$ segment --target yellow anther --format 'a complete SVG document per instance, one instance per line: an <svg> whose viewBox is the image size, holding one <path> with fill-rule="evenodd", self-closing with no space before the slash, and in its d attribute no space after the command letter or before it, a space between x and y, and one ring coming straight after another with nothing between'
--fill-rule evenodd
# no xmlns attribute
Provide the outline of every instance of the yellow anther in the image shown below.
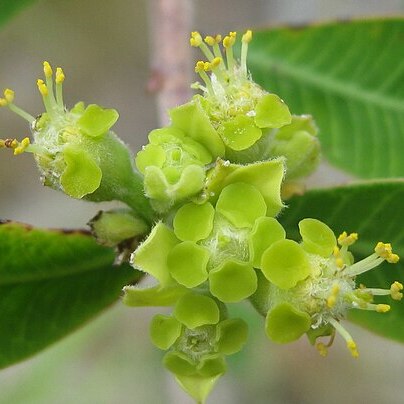
<svg viewBox="0 0 404 404"><path fill-rule="evenodd" d="M4 98L0 98L0 107L4 107L8 105L8 103L6 99Z"/></svg>
<svg viewBox="0 0 404 404"><path fill-rule="evenodd" d="M17 147L14 148L14 155L18 155L23 153L30 144L30 139L27 137L26 137L19 143Z"/></svg>
<svg viewBox="0 0 404 404"><path fill-rule="evenodd" d="M347 343L347 348L350 350L351 354L354 358L358 358L359 356L359 355L356 344L353 340L348 340Z"/></svg>
<svg viewBox="0 0 404 404"><path fill-rule="evenodd" d="M378 242L374 250L380 257L385 258L386 258L392 254L392 248L390 243L388 243Z"/></svg>
<svg viewBox="0 0 404 404"><path fill-rule="evenodd" d="M339 257L337 258L336 258L335 262L338 268L342 269L343 268L345 264L343 258Z"/></svg>
<svg viewBox="0 0 404 404"><path fill-rule="evenodd" d="M333 308L335 305L337 300L336 296L332 295L330 295L327 299L327 307L329 308Z"/></svg>
<svg viewBox="0 0 404 404"><path fill-rule="evenodd" d="M18 146L18 142L16 139L12 139L8 138L9 139L0 139L0 147L8 148L13 149L14 149Z"/></svg>
<svg viewBox="0 0 404 404"><path fill-rule="evenodd" d="M4 90L4 97L8 104L9 104L13 103L15 94L13 90L9 89L5 89L7 90Z"/></svg>
<svg viewBox="0 0 404 404"><path fill-rule="evenodd" d="M231 35L227 36L223 39L223 45L226 49L232 47L234 45L235 41L235 35L233 36L229 36Z"/></svg>
<svg viewBox="0 0 404 404"><path fill-rule="evenodd" d="M48 95L48 89L46 85L43 80L39 79L37 81L37 85L40 92L43 97L44 95L44 97Z"/></svg>
<svg viewBox="0 0 404 404"><path fill-rule="evenodd" d="M200 72L204 71L204 68L205 62L201 61L198 61L195 66L195 72Z"/></svg>
<svg viewBox="0 0 404 404"><path fill-rule="evenodd" d="M393 253L389 255L386 259L388 263L397 263L399 261L400 257L396 254Z"/></svg>
<svg viewBox="0 0 404 404"><path fill-rule="evenodd" d="M218 45L220 43L222 39L222 35L218 34L215 36L215 40Z"/></svg>
<svg viewBox="0 0 404 404"><path fill-rule="evenodd" d="M219 57L215 57L212 61L211 64L211 68L213 69L217 67L221 64L222 60L223 59Z"/></svg>
<svg viewBox="0 0 404 404"><path fill-rule="evenodd" d="M43 64L43 68L45 77L48 78L52 77L53 72L50 63L46 61L44 61Z"/></svg>
<svg viewBox="0 0 404 404"><path fill-rule="evenodd" d="M65 76L63 71L62 68L58 67L57 66L56 72L56 76L55 80L57 84L63 83L65 79Z"/></svg>
<svg viewBox="0 0 404 404"><path fill-rule="evenodd" d="M322 357L326 357L328 354L328 350L324 343L320 342L315 345L315 346L319 353Z"/></svg>
<svg viewBox="0 0 404 404"><path fill-rule="evenodd" d="M336 304L338 295L340 291L340 285L338 284L334 284L332 287L331 292L327 299L327 305L329 308L333 308Z"/></svg>
<svg viewBox="0 0 404 404"><path fill-rule="evenodd" d="M400 292L403 290L403 286L400 282L396 281L391 285L390 291L391 293L391 297L395 300L401 300L403 297L403 293Z"/></svg>
<svg viewBox="0 0 404 404"><path fill-rule="evenodd" d="M376 307L376 311L379 313L385 313L389 311L391 307L389 306L391 305L383 304L378 304Z"/></svg>
<svg viewBox="0 0 404 404"><path fill-rule="evenodd" d="M340 256L340 250L338 246L334 246L333 250L333 254L335 258L336 257Z"/></svg>
<svg viewBox="0 0 404 404"><path fill-rule="evenodd" d="M356 233L352 233L348 235L346 231L344 231L338 238L338 244L342 246L349 246L355 243L358 239L358 234Z"/></svg>
<svg viewBox="0 0 404 404"><path fill-rule="evenodd" d="M233 31L234 32L229 32L229 35L230 37L235 39L237 34L237 32Z"/></svg>
<svg viewBox="0 0 404 404"><path fill-rule="evenodd" d="M247 30L243 35L242 38L242 42L247 43L251 42L252 38L252 32L251 30Z"/></svg>
<svg viewBox="0 0 404 404"><path fill-rule="evenodd" d="M206 43L210 46L214 46L216 43L216 41L214 37L212 36L206 36L204 39L205 43Z"/></svg>
<svg viewBox="0 0 404 404"><path fill-rule="evenodd" d="M190 42L191 46L195 47L199 47L200 46L202 42L202 38L199 32L195 31L191 33L191 35Z"/></svg>
<svg viewBox="0 0 404 404"><path fill-rule="evenodd" d="M208 71L212 70L212 66L210 62L204 62L204 68L203 66L204 71Z"/></svg>

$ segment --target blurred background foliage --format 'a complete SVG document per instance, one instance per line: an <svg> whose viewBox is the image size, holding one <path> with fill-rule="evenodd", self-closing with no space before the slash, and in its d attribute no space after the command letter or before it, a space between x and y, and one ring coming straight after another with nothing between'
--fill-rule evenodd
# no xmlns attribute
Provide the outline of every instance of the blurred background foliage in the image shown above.
<svg viewBox="0 0 404 404"><path fill-rule="evenodd" d="M153 95L147 92L146 85L150 75L149 62L152 57L150 44L149 7L154 0L122 0L118 2L103 0L38 0L15 16L0 32L0 87L10 87L16 91L16 102L34 115L42 110L35 82L42 73L42 60L63 66L66 73L65 100L68 106L79 100L116 108L121 114L115 130L135 151L143 144L149 131L159 126ZM118 304L91 324L30 360L0 372L0 404L45 404L57 402L61 404L179 403L184 404L191 402L160 364L161 354L150 344L147 325L155 309L130 309ZM222 379L208 401L212 403L265 403L282 404L363 403L401 403L404 387L402 382L404 346L375 336L352 325L350 329L358 342L361 355L359 360L352 359L341 342L337 340L327 359L321 358L305 339L291 345L277 346L266 339L261 320L249 306L242 306L238 311L249 319L251 332L249 344L243 352L230 359L228 375ZM194 28L208 34L248 28L380 15L398 15L404 11L404 2L400 0L358 0L354 1L312 0L189 0L194 9ZM0 159L0 217L21 221L44 227L81 227L100 209L99 205L73 200L40 185L34 163L28 154L14 159L10 153L2 152ZM6 111L0 111L0 137L24 137L27 133L26 123ZM310 179L311 184L326 184L342 182L348 177L323 165L320 172Z"/></svg>

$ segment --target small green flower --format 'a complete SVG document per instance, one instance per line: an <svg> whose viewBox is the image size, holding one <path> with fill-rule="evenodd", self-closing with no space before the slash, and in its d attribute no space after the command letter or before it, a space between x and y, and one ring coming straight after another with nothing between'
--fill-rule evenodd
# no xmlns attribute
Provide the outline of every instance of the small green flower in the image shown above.
<svg viewBox="0 0 404 404"><path fill-rule="evenodd" d="M46 111L35 118L14 104L14 91L7 89L4 93L4 98L0 99L0 106L6 106L30 123L32 130L33 143L26 137L22 142L14 141L4 146L13 148L16 155L26 151L34 154L44 184L75 198L93 201L102 201L119 200L127 204L149 222L153 214L146 198L134 198L142 193L142 179L133 167L133 156L129 150L110 129L120 117L115 109L105 109L93 103L85 107L83 102L77 103L71 110L67 110L63 102L62 86L65 76L61 68L57 68L55 81L53 81L53 72L48 62L44 62L44 71L46 83L40 79L37 83Z"/></svg>
<svg viewBox="0 0 404 404"><path fill-rule="evenodd" d="M153 130L149 135L149 143L136 155L136 166L144 176L144 187L146 195L152 200L153 206L157 211L165 212L176 203L200 192L204 186L206 165L212 162L213 158L208 148L194 139L190 135L175 126Z"/></svg>
<svg viewBox="0 0 404 404"><path fill-rule="evenodd" d="M272 243L285 237L283 229L275 219L266 215L276 215L283 206L280 197L280 186L284 172L282 159L242 166L219 161L211 173L204 193L210 195L210 199L203 196L193 202L189 202L181 206L173 216L172 227L160 222L155 226L150 234L131 256L134 267L151 275L158 281L159 285L147 291L137 288L127 287L124 302L130 305L153 304L152 295L156 292L156 302L170 302L166 295L175 299L182 296L184 288L204 288L222 302L237 302L251 296L257 289L257 278L254 266L258 266L262 253ZM149 293L150 300L143 297L145 293ZM177 296L174 290L177 284Z"/></svg>
<svg viewBox="0 0 404 404"><path fill-rule="evenodd" d="M216 302L210 297L193 293L188 293L179 299L174 309L173 316L156 315L151 322L150 332L153 343L160 349L169 350L163 358L163 362L167 369L174 373L183 388L198 401L204 401L215 383L226 371L225 355L229 355L239 352L247 340L248 332L247 324L242 319L224 319Z"/></svg>
<svg viewBox="0 0 404 404"><path fill-rule="evenodd" d="M299 185L294 181L313 172L320 160L320 146L317 137L317 128L310 115L292 116L287 106L276 94L268 93L252 80L247 68L247 55L249 43L252 39L252 32L248 30L241 38L241 57L239 63L234 59L233 50L237 35L234 31L222 39L221 35L208 36L203 40L199 32L192 32L190 42L192 46L200 48L207 61L198 61L194 70L200 75L202 83L194 83L193 87L202 91L202 95L196 95L193 100L202 106L216 131L226 146L224 157L234 163L247 163L266 160L282 156L285 158L287 167L285 195L293 194ZM222 42L224 53L219 47Z"/></svg>
<svg viewBox="0 0 404 404"><path fill-rule="evenodd" d="M336 331L346 340L347 346L354 357L358 356L356 345L351 336L339 321L346 317L347 310L354 309L372 310L381 313L388 312L390 305L372 303L374 296L388 295L397 300L401 299L403 286L398 282L394 282L389 290L356 286L355 277L374 268L384 261L395 264L400 258L392 252L391 245L380 242L376 245L374 254L356 263L348 248L358 239L356 232L349 235L345 232L340 235L337 240L332 231L326 224L314 219L305 219L298 223L303 242L299 244L291 240L283 239L274 242L262 253L259 267L268 282L260 278L260 287L253 299L256 306L266 313L266 332L269 338L278 343L285 343L293 341L306 333L324 357ZM316 339L325 336L331 336L331 341L327 346L321 342L316 343Z"/></svg>
<svg viewBox="0 0 404 404"><path fill-rule="evenodd" d="M268 93L250 79L247 69L247 53L248 45L252 38L252 31L247 31L242 37L242 44L240 64L236 63L233 54L233 47L235 43L237 34L232 32L222 40L220 34L215 37L207 36L203 42L199 33L193 31L190 42L192 46L199 47L208 61L198 61L194 70L200 75L204 85L196 82L193 87L202 90L204 99L201 103L214 127L226 146L226 153L240 152L250 148L272 129L283 127L291 122L291 115L287 106L277 95ZM219 46L221 41L225 52L225 59Z"/></svg>

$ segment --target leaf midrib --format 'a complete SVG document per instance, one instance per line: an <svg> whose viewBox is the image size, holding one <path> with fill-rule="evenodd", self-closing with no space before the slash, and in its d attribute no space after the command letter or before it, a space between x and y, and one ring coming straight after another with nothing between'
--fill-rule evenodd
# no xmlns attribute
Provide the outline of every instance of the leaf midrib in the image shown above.
<svg viewBox="0 0 404 404"><path fill-rule="evenodd" d="M358 101L365 103L371 103L379 107L400 112L404 112L404 102L398 99L383 94L383 97L378 91L370 91L346 81L339 80L330 76L325 75L320 71L312 70L302 65L297 66L293 64L267 54L264 59L257 53L249 53L249 59L251 64L260 69L269 69L272 65L279 71L297 81L302 82L317 88L324 92L330 92Z"/></svg>

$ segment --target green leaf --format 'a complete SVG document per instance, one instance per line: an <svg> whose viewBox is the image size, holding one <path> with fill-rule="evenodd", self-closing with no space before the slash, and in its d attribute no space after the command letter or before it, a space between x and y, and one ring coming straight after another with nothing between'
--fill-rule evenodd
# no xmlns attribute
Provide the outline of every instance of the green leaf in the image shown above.
<svg viewBox="0 0 404 404"><path fill-rule="evenodd" d="M0 26L4 24L11 18L20 10L32 3L35 1L33 0L2 0L0 3Z"/></svg>
<svg viewBox="0 0 404 404"><path fill-rule="evenodd" d="M254 79L269 91L277 93L289 106L293 113L311 113L321 129L319 135L325 157L341 168L364 178L381 177L401 177L404 172L404 158L402 160L404 116L404 51L402 35L404 28L404 19L390 19L346 22L295 28L280 28L256 33L249 50L249 65Z"/></svg>
<svg viewBox="0 0 404 404"><path fill-rule="evenodd" d="M335 188L308 191L305 195L295 197L288 201L289 207L284 215L278 219L284 226L289 237L299 240L298 223L302 218L315 218L324 222L338 235L343 231L359 233L359 240L349 248L358 260L371 254L378 241L391 242L394 251L404 258L404 211L403 207L404 193L404 180L365 183ZM404 301L395 301L389 298L384 298L380 302L388 302L392 308L390 312L383 314L358 310L350 310L349 319L383 336L404 342ZM395 265L384 263L379 267L358 277L357 283L364 283L367 287L388 288L396 280L404 282L404 264L400 262Z"/></svg>
<svg viewBox="0 0 404 404"><path fill-rule="evenodd" d="M118 299L123 285L139 279L140 275L127 265L113 267L114 255L112 250L99 246L89 234L81 231L64 231L35 229L18 223L0 223L0 322L1 326L0 341L0 368L8 366L32 355L56 341L80 326Z"/></svg>

